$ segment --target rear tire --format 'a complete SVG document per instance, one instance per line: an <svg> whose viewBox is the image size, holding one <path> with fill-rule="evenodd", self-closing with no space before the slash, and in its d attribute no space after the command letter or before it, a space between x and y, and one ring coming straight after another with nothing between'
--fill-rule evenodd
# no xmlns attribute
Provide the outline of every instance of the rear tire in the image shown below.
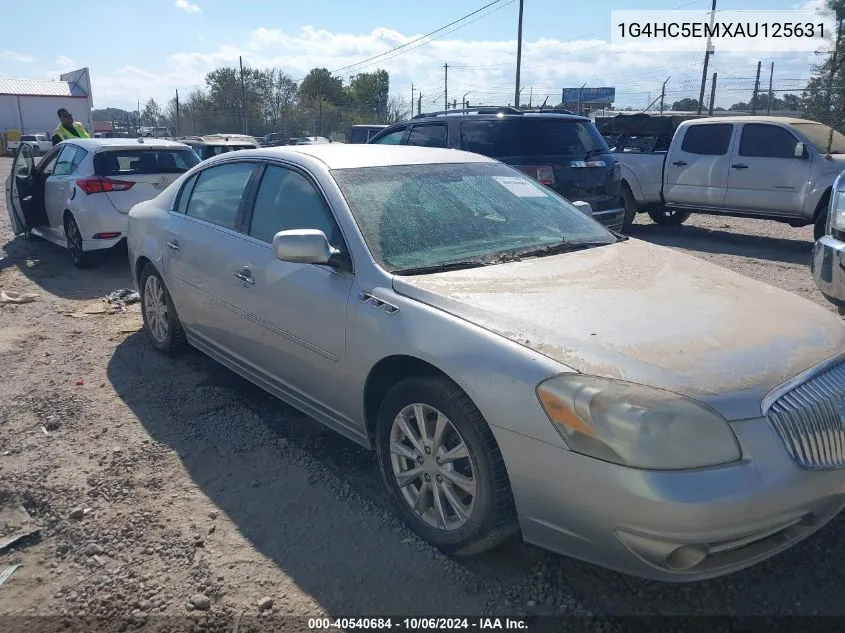
<svg viewBox="0 0 845 633"><path fill-rule="evenodd" d="M503 459L492 433L480 412L470 399L456 384L444 377L418 375L399 382L386 394L379 409L376 433L376 446L382 478L405 523L422 538L445 553L457 556L472 556L496 546L519 531L515 508ZM417 421L422 416L427 431L424 436ZM406 478L403 487L398 483L402 474ZM438 443L436 430L443 429Z"/></svg>
<svg viewBox="0 0 845 633"><path fill-rule="evenodd" d="M83 241L81 232L73 216L69 212L65 219L65 231L67 243L67 247L71 255L72 260L76 267L82 269L89 268L94 264L95 260L94 254L83 251Z"/></svg>
<svg viewBox="0 0 845 633"><path fill-rule="evenodd" d="M637 213L637 204L631 191L626 185L622 185L621 196L623 200L625 212L624 217L622 230L627 232L634 223Z"/></svg>
<svg viewBox="0 0 845 633"><path fill-rule="evenodd" d="M143 269L140 279L141 310L144 328L153 347L160 352L170 355L175 355L183 351L186 346L186 338L177 313L171 297L160 275L152 264L147 264Z"/></svg>
<svg viewBox="0 0 845 633"><path fill-rule="evenodd" d="M684 223L690 216L692 212L661 208L659 209L653 209L648 211L648 214L655 223L662 226L678 226Z"/></svg>
<svg viewBox="0 0 845 633"><path fill-rule="evenodd" d="M828 214L829 212L830 194L829 192L824 195L820 201L816 219L814 223L814 240L817 241L826 234Z"/></svg>

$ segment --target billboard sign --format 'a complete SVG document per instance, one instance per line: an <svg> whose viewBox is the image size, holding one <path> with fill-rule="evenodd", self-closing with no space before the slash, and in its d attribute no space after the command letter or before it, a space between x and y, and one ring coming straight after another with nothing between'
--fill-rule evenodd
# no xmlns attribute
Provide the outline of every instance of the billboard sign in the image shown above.
<svg viewBox="0 0 845 633"><path fill-rule="evenodd" d="M609 104L615 102L615 88L611 87L600 87L594 88L586 87L584 88L564 88L562 92L562 102L566 104L575 104L579 103L584 104L596 103Z"/></svg>

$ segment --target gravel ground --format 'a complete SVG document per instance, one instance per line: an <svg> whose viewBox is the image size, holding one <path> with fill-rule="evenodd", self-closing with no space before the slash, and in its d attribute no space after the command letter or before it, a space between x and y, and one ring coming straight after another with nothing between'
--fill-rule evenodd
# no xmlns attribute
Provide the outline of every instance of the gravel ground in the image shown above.
<svg viewBox="0 0 845 633"><path fill-rule="evenodd" d="M845 575L845 523L838 519L814 537L769 562L726 578L689 585L664 584L632 578L545 552L515 540L472 561L451 561L418 540L392 517L372 454L325 429L195 351L173 361L154 352L143 336L137 304L118 314L89 313L107 292L130 286L125 251L113 253L96 270L76 271L66 252L47 243L12 237L3 201L0 213L0 289L39 294L35 303L0 307L0 505L21 502L41 533L0 555L0 571L15 563L24 564L0 589L0 615L131 617L146 623L163 614L207 629L231 631L236 614L268 621L288 615L462 614L466 615L573 614L599 618L629 614L845 614L841 591ZM767 222L699 216L677 229L660 228L643 217L632 231L634 237L670 246L789 290L832 309L817 292L807 269L813 231ZM6 182L11 160L1 158L0 181Z"/></svg>

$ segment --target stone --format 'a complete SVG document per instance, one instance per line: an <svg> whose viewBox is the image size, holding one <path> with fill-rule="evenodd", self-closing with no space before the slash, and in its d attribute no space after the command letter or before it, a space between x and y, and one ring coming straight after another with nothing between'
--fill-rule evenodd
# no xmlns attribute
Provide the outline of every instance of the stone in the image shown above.
<svg viewBox="0 0 845 633"><path fill-rule="evenodd" d="M274 603L273 599L268 596L266 596L258 601L258 607L259 611L263 612L267 610L272 608Z"/></svg>
<svg viewBox="0 0 845 633"><path fill-rule="evenodd" d="M80 507L76 507L69 513L68 517L73 520L80 520L85 516L84 508Z"/></svg>
<svg viewBox="0 0 845 633"><path fill-rule="evenodd" d="M211 601L209 597L203 594L197 594L192 597L190 601L194 608L201 611L206 611L210 609L211 605Z"/></svg>

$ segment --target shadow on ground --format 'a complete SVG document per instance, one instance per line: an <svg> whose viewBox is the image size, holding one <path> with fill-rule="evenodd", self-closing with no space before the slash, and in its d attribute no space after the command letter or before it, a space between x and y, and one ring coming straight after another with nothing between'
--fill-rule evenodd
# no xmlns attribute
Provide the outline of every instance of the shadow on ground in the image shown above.
<svg viewBox="0 0 845 633"><path fill-rule="evenodd" d="M654 224L634 224L627 233L632 237L659 245L679 248L703 253L732 255L809 266L813 241L799 238L792 239L740 233L691 225L684 225L677 227L667 227Z"/></svg>
<svg viewBox="0 0 845 633"><path fill-rule="evenodd" d="M91 300L102 297L114 290L122 288L131 288L127 251L125 245L120 245L98 254L96 266L88 269L76 269L67 250L34 236L30 239L19 236L6 243L3 247L6 254L0 261L0 271L11 268L16 268L31 281L40 287L46 292L64 299Z"/></svg>
<svg viewBox="0 0 845 633"><path fill-rule="evenodd" d="M243 536L329 611L336 613L454 613L478 607L479 595L449 577L447 566L426 551L396 545L397 531L385 518L390 509L380 481L373 454L321 426L194 350L174 359L155 353L141 333L131 336L118 346L107 368L113 386L154 439L178 451L190 476L208 497L236 523ZM693 584L666 584L628 577L525 545L517 540L461 565L479 574L481 585L508 585L516 579L530 578L549 595L567 595L594 612L605 614L845 614L840 588L845 580L845 521L839 519L815 536L772 560L725 578ZM374 504L361 519L350 516L350 503L330 492L331 483L314 474L316 469L290 467L291 460L299 463L318 462ZM524 605L530 596L518 595L513 602Z"/></svg>

